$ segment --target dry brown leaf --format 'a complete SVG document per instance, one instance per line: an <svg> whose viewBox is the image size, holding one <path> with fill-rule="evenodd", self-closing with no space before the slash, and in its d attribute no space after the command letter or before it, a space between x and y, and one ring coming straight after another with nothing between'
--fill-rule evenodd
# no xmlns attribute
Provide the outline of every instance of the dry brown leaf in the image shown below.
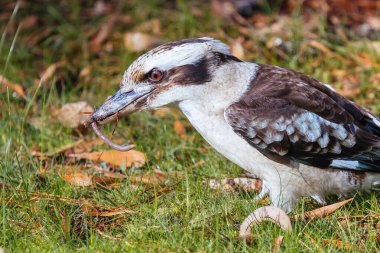
<svg viewBox="0 0 380 253"><path fill-rule="evenodd" d="M127 208L121 209L107 209L95 207L91 205L90 205L86 202L85 201L81 207L81 209L82 211L93 216L107 217L116 216L114 215L131 214L138 213L138 211L132 210Z"/></svg>
<svg viewBox="0 0 380 253"><path fill-rule="evenodd" d="M99 31L96 35L91 41L90 44L90 48L92 52L96 52L100 50L101 49L101 45L107 38L112 31L114 24L116 20L116 15L111 15L106 23L101 26Z"/></svg>
<svg viewBox="0 0 380 253"><path fill-rule="evenodd" d="M380 17L378 16L371 16L369 17L368 17L366 21L373 30L380 30Z"/></svg>
<svg viewBox="0 0 380 253"><path fill-rule="evenodd" d="M141 52L149 49L161 43L161 40L151 35L139 32L132 32L130 33L126 33L124 36L124 44L127 49L128 50L132 52Z"/></svg>
<svg viewBox="0 0 380 253"><path fill-rule="evenodd" d="M373 51L377 54L380 54L380 41L363 40L365 41L361 41L357 42L358 41L348 43L348 47L352 47L356 50L364 48L366 48ZM352 53L351 57L354 56Z"/></svg>
<svg viewBox="0 0 380 253"><path fill-rule="evenodd" d="M104 169L99 166L90 166L92 167L96 170L102 173L106 177L112 178L121 179L127 178L127 176L123 174Z"/></svg>
<svg viewBox="0 0 380 253"><path fill-rule="evenodd" d="M36 15L30 15L21 20L20 25L23 29L26 29L31 28L37 25L38 21L38 16Z"/></svg>
<svg viewBox="0 0 380 253"><path fill-rule="evenodd" d="M240 227L239 234L239 238L244 239L249 243L251 239L251 225L259 224L263 221L270 221L281 227L285 231L291 233L292 229L290 219L288 215L281 209L273 206L265 206L257 209L248 216L243 222Z"/></svg>
<svg viewBox="0 0 380 253"><path fill-rule="evenodd" d="M368 214L364 215L360 215L346 216L337 217L337 219L349 219L347 220L356 219L362 219L371 218L380 219L380 214Z"/></svg>
<svg viewBox="0 0 380 253"><path fill-rule="evenodd" d="M117 177L113 175L111 176L104 174L104 176L93 175L89 174L91 169L97 169L97 166L80 166L82 165L74 166L68 166L70 165L63 166L63 165L59 167L59 175L62 179L71 184L77 186L90 187L88 186L95 187L100 186L110 188L117 186L120 186L118 182L123 179L127 177L121 174ZM116 174L118 173L113 173Z"/></svg>
<svg viewBox="0 0 380 253"><path fill-rule="evenodd" d="M140 176L130 177L129 176L129 180L133 183L139 183L157 185L162 184L164 183L166 179L166 175L161 173L154 173L150 174L145 174Z"/></svg>
<svg viewBox="0 0 380 253"><path fill-rule="evenodd" d="M178 136L183 137L186 135L186 129L182 122L180 120L176 120L173 125L173 127Z"/></svg>
<svg viewBox="0 0 380 253"><path fill-rule="evenodd" d="M138 213L138 211L127 209L118 209L120 210L116 210L104 212L99 213L98 217L99 216L104 217L108 217L117 215L126 214L131 214Z"/></svg>
<svg viewBox="0 0 380 253"><path fill-rule="evenodd" d="M376 86L380 86L380 73L375 73L377 74L373 74L370 78L369 80L372 84L372 85Z"/></svg>
<svg viewBox="0 0 380 253"><path fill-rule="evenodd" d="M26 95L25 91L22 85L15 83L14 83L10 81L6 78L4 76L0 75L0 91L2 92L6 90L6 88L8 88L14 92L19 96L25 99Z"/></svg>
<svg viewBox="0 0 380 253"><path fill-rule="evenodd" d="M80 153L91 150L93 147L98 146L104 144L104 143L100 138L97 138L86 141L82 139L81 139L75 142L61 147L51 152L43 153L34 151L32 154L33 156L37 156L42 158L46 158L58 155L62 153L66 153L64 154L67 155L75 153Z"/></svg>
<svg viewBox="0 0 380 253"><path fill-rule="evenodd" d="M140 167L144 165L146 161L146 155L141 152L135 150L125 151L127 152L122 152L115 150L108 150L104 151L94 152L75 154L70 154L69 157L74 157L74 158L90 160L97 162L105 162L114 166L124 166L128 167L133 166Z"/></svg>
<svg viewBox="0 0 380 253"><path fill-rule="evenodd" d="M370 68L374 67L379 66L378 59L379 58L374 57L363 51L362 51L357 54L350 54L351 58L358 62L361 68Z"/></svg>
<svg viewBox="0 0 380 253"><path fill-rule="evenodd" d="M200 160L191 166L190 169L194 169L195 168L203 165L204 163L205 165L205 160L202 159Z"/></svg>
<svg viewBox="0 0 380 253"><path fill-rule="evenodd" d="M355 249L358 249L362 251L366 248L365 247L362 243L355 244L349 243L344 243L340 240L332 239L323 239L323 243L326 245L331 245L344 250L351 251Z"/></svg>
<svg viewBox="0 0 380 253"><path fill-rule="evenodd" d="M229 19L230 18L234 15L236 15L236 11L235 8L231 2L227 1L216 0L212 0L212 8L214 15L221 18L225 18Z"/></svg>
<svg viewBox="0 0 380 253"><path fill-rule="evenodd" d="M47 81L51 79L54 75L57 69L58 68L64 65L66 63L63 61L59 61L61 62L57 62L50 65L48 67L40 76L40 80L38 80L36 84L41 85L47 84Z"/></svg>
<svg viewBox="0 0 380 253"><path fill-rule="evenodd" d="M79 74L79 78L82 80L87 81L91 78L90 77L92 70L91 66L87 66L82 69L81 70Z"/></svg>
<svg viewBox="0 0 380 253"><path fill-rule="evenodd" d="M69 166L63 166L59 175L63 180L73 185L83 187L91 186L92 184L92 176L82 171L77 168Z"/></svg>
<svg viewBox="0 0 380 253"><path fill-rule="evenodd" d="M286 27L290 22L291 24L290 18L286 15L281 15L276 18L276 22L273 23L269 25L267 20L265 20L269 17L265 15L254 15L257 17L262 17L264 21L260 21L256 23L255 24L256 28L254 32L261 36L269 34L278 35L283 35L287 31Z"/></svg>
<svg viewBox="0 0 380 253"><path fill-rule="evenodd" d="M28 118L27 121L30 125L37 129L43 130L47 125L51 123L49 117L48 119L40 117L30 117L32 118Z"/></svg>
<svg viewBox="0 0 380 253"><path fill-rule="evenodd" d="M104 142L102 139L98 138L95 138L93 139L81 142L76 145L74 145L68 149L64 150L65 154L67 155L71 153L80 153L92 150L94 147L99 146L104 144Z"/></svg>
<svg viewBox="0 0 380 253"><path fill-rule="evenodd" d="M53 30L52 27L46 27L41 29L36 33L32 34L27 38L26 43L27 47L29 48L33 48L36 44L49 35L52 31Z"/></svg>
<svg viewBox="0 0 380 253"><path fill-rule="evenodd" d="M243 18L236 10L236 9L231 1L216 0L212 0L211 4L212 10L215 16L221 18L227 19L228 20L232 20L240 25L246 26L250 26L246 19Z"/></svg>
<svg viewBox="0 0 380 253"><path fill-rule="evenodd" d="M161 107L163 108L160 108L154 111L153 114L154 116L163 117L170 116L174 114L174 113L170 108L166 107Z"/></svg>
<svg viewBox="0 0 380 253"><path fill-rule="evenodd" d="M352 198L345 200L340 202L325 206L302 214L298 214L292 217L296 220L299 219L303 219L307 220L314 219L322 218L332 213L338 209L339 208L352 201L354 199Z"/></svg>
<svg viewBox="0 0 380 253"><path fill-rule="evenodd" d="M115 188L120 186L120 181L119 179L123 177L115 178L117 177L99 176L93 176L92 179L92 183L93 187L97 187L99 186L109 188Z"/></svg>
<svg viewBox="0 0 380 253"><path fill-rule="evenodd" d="M274 244L271 251L273 253L279 252L281 246L283 242L284 236L279 236L275 238Z"/></svg>
<svg viewBox="0 0 380 253"><path fill-rule="evenodd" d="M106 234L99 229L96 229L97 233L103 237L111 240L119 240L122 238L120 237L114 237L107 234ZM97 251L95 252L99 252L101 251Z"/></svg>
<svg viewBox="0 0 380 253"><path fill-rule="evenodd" d="M76 129L77 128L84 128L84 125L83 125L85 121L94 110L93 109L86 101L81 101L79 102L69 103L64 105L64 106L53 114L63 126Z"/></svg>
<svg viewBox="0 0 380 253"><path fill-rule="evenodd" d="M159 19L153 19L151 20L145 21L145 22L141 24L136 27L136 30L142 32L151 32L156 35L160 33L161 29L161 23Z"/></svg>
<svg viewBox="0 0 380 253"><path fill-rule="evenodd" d="M360 87L360 83L357 77L354 75L344 70L338 69L332 71L332 75L335 81L334 82L334 86L341 86L341 89L339 89L339 93L344 96L352 98L353 97L359 94L361 90Z"/></svg>
<svg viewBox="0 0 380 253"><path fill-rule="evenodd" d="M244 48L242 44L242 39L235 40L230 46L232 55L238 58L243 60L245 59L245 55Z"/></svg>
<svg viewBox="0 0 380 253"><path fill-rule="evenodd" d="M319 42L315 40L312 40L308 42L308 45L314 48L319 50L325 54L327 56L329 56L333 54L331 50L326 47L326 46Z"/></svg>
<svg viewBox="0 0 380 253"><path fill-rule="evenodd" d="M209 185L210 188L214 190L221 190L229 192L234 192L240 190L242 190L248 192L260 192L262 187L262 183L261 180L249 178L229 178L231 179L226 179L218 180L212 179L208 181Z"/></svg>

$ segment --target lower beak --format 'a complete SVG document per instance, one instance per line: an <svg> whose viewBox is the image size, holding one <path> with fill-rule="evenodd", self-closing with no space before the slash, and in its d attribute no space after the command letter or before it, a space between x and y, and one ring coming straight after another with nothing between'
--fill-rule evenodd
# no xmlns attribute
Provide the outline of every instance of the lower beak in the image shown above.
<svg viewBox="0 0 380 253"><path fill-rule="evenodd" d="M149 93L150 91L139 92L133 91L123 92L119 90L116 94L105 101L88 119L85 124L89 125L95 122L102 124L107 123L115 119L120 115L127 114L128 112L135 111L127 107L141 97Z"/></svg>

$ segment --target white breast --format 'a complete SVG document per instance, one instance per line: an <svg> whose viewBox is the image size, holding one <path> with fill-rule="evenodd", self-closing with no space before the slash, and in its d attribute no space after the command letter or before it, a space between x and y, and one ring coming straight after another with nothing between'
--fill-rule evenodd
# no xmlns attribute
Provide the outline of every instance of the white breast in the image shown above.
<svg viewBox="0 0 380 253"><path fill-rule="evenodd" d="M228 66L224 69L219 69L220 73L214 75L221 78L214 78L213 83L205 84L204 96L200 99L194 100L184 100L179 103L179 107L199 133L203 136L206 141L211 145L220 153L236 164L248 171L252 172L258 176L261 176L260 169L273 163L254 148L247 143L244 139L237 135L227 123L224 117L224 110L234 102L238 100L245 91L250 82L255 75L257 68L257 64L240 64L233 67Z"/></svg>
<svg viewBox="0 0 380 253"><path fill-rule="evenodd" d="M260 177L260 171L255 169L266 165L270 160L266 159L261 153L247 143L244 139L237 135L227 123L224 118L223 111L211 112L203 105L183 102L178 105L182 111L187 117L191 123L207 142L212 146L220 153L236 164Z"/></svg>

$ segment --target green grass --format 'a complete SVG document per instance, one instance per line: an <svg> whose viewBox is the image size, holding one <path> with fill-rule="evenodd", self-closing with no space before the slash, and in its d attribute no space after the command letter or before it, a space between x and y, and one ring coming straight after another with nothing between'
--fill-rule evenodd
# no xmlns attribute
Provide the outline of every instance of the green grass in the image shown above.
<svg viewBox="0 0 380 253"><path fill-rule="evenodd" d="M207 4L189 4L185 1L177 1L177 8L169 7L165 1L129 1L118 5L113 14L129 15L131 21L127 24L117 22L106 42L112 43L112 51L91 52L90 40L109 16L89 16L83 11L92 6L85 1L62 1L58 3L26 4L15 10L11 2L3 5L10 14L15 14L0 22L2 37L0 44L0 74L26 87L27 100L17 97L10 91L0 92L0 180L6 185L1 189L0 246L11 252L52 252L88 251L117 252L121 251L140 252L194 252L198 251L217 252L234 252L243 251L266 252L271 250L274 239L279 235L286 236L281 249L285 252L344 251L323 240L337 239L355 246L363 243L366 252L376 252L379 248L379 230L373 227L379 220L369 218L359 221L350 220L348 228L342 227L337 217L380 213L379 193L357 195L353 201L325 219L308 222L293 222L294 231L289 236L271 223L264 223L253 228L254 242L248 245L237 239L238 224L251 212L263 204L253 201L254 194L216 192L206 187L204 181L208 179L241 176L243 171L210 148L194 129L188 128L189 139L178 138L172 127L175 119L185 120L182 115L160 118L148 112L138 113L120 121L117 132L137 144L137 149L147 154L148 162L143 168L126 171L129 175L141 171L150 172L155 166L166 172L183 171L184 179L169 178L165 184L153 187L142 185L135 187L125 179L118 188L87 188L71 186L59 177L55 165L66 163L65 157L57 156L47 161L41 161L32 155L33 150L48 152L81 139L70 130L61 126L53 116L54 111L66 103L84 100L95 106L100 105L105 98L116 91L123 72L138 55L125 50L122 37L123 33L134 30L138 25L154 18L160 19L162 27L158 36L167 41L184 37L211 36L230 42L239 34L237 26L214 18ZM329 32L325 22L321 20L317 31L318 41L335 53L331 57L310 46L303 47L307 41L300 29L302 24L300 16L292 15L292 24L285 34L271 34L260 37L253 28L249 35L253 48L245 53L248 60L290 67L314 76L327 83L335 82L331 72L337 68L356 75L362 84L360 93L354 100L380 115L380 84L371 82L373 76L380 71L379 54L366 47L353 46L351 41L362 41L362 38L352 38L344 43ZM95 217L84 212L79 202L84 199L94 204L112 207L127 202L126 207L132 206L139 213L112 217ZM34 81L49 65L59 61L65 61L65 65L59 69L54 78L39 88ZM292 49L280 55L280 48L268 48L266 42L277 35L292 43ZM316 203L306 197L296 206L292 214L316 208ZM39 16L39 24L25 29L19 25L23 19L31 14ZM366 67L352 58L366 52L372 65ZM85 80L78 78L79 71L87 66L91 66L91 75ZM33 36L38 36L45 29L51 29L37 43L30 44ZM32 118L37 118L44 124L40 129L30 124ZM171 190L160 196L160 188L172 186ZM115 241L98 233L99 228L104 234L119 238ZM201 166L193 167L200 160L206 161ZM109 136L112 130L110 125L106 131ZM91 133L86 138L92 138L95 134ZM361 251L358 247L349 251Z"/></svg>

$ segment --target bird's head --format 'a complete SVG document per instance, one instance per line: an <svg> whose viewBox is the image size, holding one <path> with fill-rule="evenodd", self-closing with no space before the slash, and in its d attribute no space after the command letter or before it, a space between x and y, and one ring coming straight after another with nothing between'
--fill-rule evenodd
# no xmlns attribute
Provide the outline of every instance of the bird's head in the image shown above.
<svg viewBox="0 0 380 253"><path fill-rule="evenodd" d="M200 96L204 95L205 89L201 89L213 80L215 70L224 63L231 60L240 61L231 55L226 44L210 38L200 38L198 39L185 39L168 43L160 46L146 53L133 62L125 72L119 89L114 96L108 98L90 117L86 124L96 122L103 124L109 122L115 119L119 116L146 109L154 109L172 103L180 102L187 99L195 99Z"/></svg>

